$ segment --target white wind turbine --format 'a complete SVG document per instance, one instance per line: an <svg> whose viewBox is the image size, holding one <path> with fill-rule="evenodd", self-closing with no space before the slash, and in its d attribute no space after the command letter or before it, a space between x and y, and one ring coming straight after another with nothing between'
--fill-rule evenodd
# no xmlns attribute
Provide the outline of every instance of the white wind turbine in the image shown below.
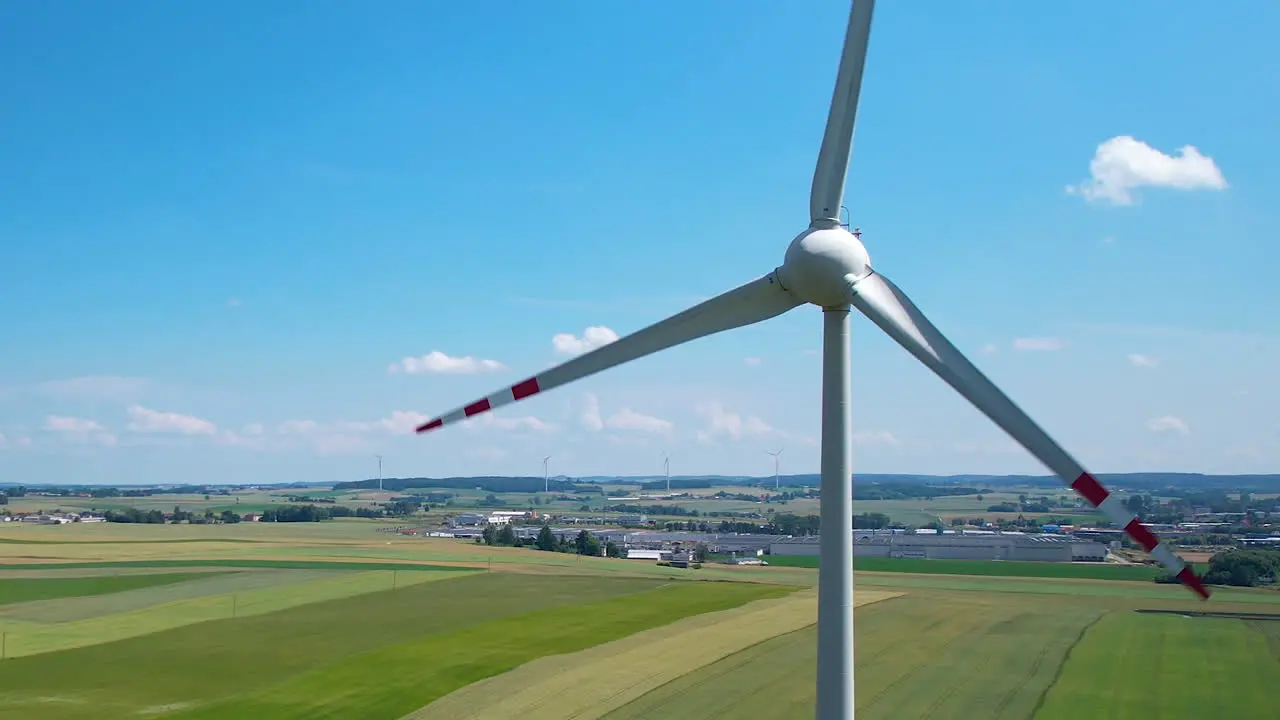
<svg viewBox="0 0 1280 720"><path fill-rule="evenodd" d="M669 495L671 490L670 481L670 457L664 452L664 472L666 480L666 491Z"/></svg>
<svg viewBox="0 0 1280 720"><path fill-rule="evenodd" d="M544 493L549 491L549 461L552 456L547 456L543 458L542 462L544 473Z"/></svg>
<svg viewBox="0 0 1280 720"><path fill-rule="evenodd" d="M784 447L776 451L766 451L766 454L770 455L774 458L775 472L775 492L780 488L780 456L786 448Z"/></svg>
<svg viewBox="0 0 1280 720"><path fill-rule="evenodd" d="M1195 573L1153 535L1132 513L977 369L894 284L874 270L858 234L847 231L839 219L874 4L873 0L854 0L832 100L811 189L809 226L790 242L781 265L768 274L618 340L422 424L417 432L426 432L566 384L619 365L707 336L771 319L806 303L823 310L820 548L816 717L820 720L849 720L854 714L853 577L849 314L853 306L1068 484L1202 598L1209 594Z"/></svg>

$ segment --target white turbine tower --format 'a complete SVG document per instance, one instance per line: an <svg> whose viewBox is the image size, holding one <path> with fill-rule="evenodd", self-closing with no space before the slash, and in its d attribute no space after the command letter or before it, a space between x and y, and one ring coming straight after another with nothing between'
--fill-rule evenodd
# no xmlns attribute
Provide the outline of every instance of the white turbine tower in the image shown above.
<svg viewBox="0 0 1280 720"><path fill-rule="evenodd" d="M383 490L383 484L382 467L383 455L374 455L378 463L378 488L380 492Z"/></svg>
<svg viewBox="0 0 1280 720"><path fill-rule="evenodd" d="M549 492L549 461L552 456L547 456L543 458L542 462L544 473L544 492Z"/></svg>
<svg viewBox="0 0 1280 720"><path fill-rule="evenodd" d="M671 490L670 479L670 457L664 451L664 472L666 480L666 491L669 495Z"/></svg>
<svg viewBox="0 0 1280 720"><path fill-rule="evenodd" d="M853 306L1104 514L1196 593L1207 599L1209 593L1193 570L1157 539L1132 513L976 368L892 282L874 270L858 233L850 233L839 220L874 4L873 0L854 0L832 100L811 189L809 226L790 242L781 265L768 274L639 331L422 424L417 432L433 430L629 362L706 336L768 320L808 303L823 310L820 548L816 717L820 720L848 720L854 714L853 580L849 314Z"/></svg>
<svg viewBox="0 0 1280 720"><path fill-rule="evenodd" d="M780 456L786 448L784 447L776 451L766 451L766 454L770 455L774 458L775 472L775 492L780 488L780 477L779 473L780 467Z"/></svg>

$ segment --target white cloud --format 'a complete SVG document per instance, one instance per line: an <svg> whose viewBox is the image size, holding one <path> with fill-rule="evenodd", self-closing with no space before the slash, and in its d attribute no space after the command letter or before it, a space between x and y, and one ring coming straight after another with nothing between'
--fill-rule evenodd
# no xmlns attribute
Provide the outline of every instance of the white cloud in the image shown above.
<svg viewBox="0 0 1280 720"><path fill-rule="evenodd" d="M763 359L759 357L746 357L743 362L747 365L753 367L757 367L763 364Z"/></svg>
<svg viewBox="0 0 1280 720"><path fill-rule="evenodd" d="M1156 367L1158 365L1158 361L1148 356L1136 353L1132 353L1127 356L1130 363L1135 367L1150 368Z"/></svg>
<svg viewBox="0 0 1280 720"><path fill-rule="evenodd" d="M189 435L214 435L218 429L212 422L195 416L171 412L158 411L137 405L132 405L126 409L130 420L127 426L130 431L142 433L171 433Z"/></svg>
<svg viewBox="0 0 1280 720"><path fill-rule="evenodd" d="M982 354L989 355L996 354L998 351L998 346L992 343L987 343L982 347L980 351Z"/></svg>
<svg viewBox="0 0 1280 720"><path fill-rule="evenodd" d="M403 372L409 374L429 373L444 374L472 374L496 371L505 369L504 365L496 360L475 358L471 356L453 357L439 351L432 351L420 357L406 357L388 367L389 374Z"/></svg>
<svg viewBox="0 0 1280 720"><path fill-rule="evenodd" d="M1153 432L1173 432L1182 435L1190 435L1190 429L1186 422L1175 416L1167 415L1148 421L1147 428Z"/></svg>
<svg viewBox="0 0 1280 720"><path fill-rule="evenodd" d="M147 380L141 378L114 376L85 376L81 377L39 383L36 387L37 392L54 398L68 400L101 400L123 402L132 401L141 395L149 384Z"/></svg>
<svg viewBox="0 0 1280 720"><path fill-rule="evenodd" d="M276 430L278 434L285 435L303 435L312 433L320 429L320 424L313 420L289 420L278 425Z"/></svg>
<svg viewBox="0 0 1280 720"><path fill-rule="evenodd" d="M606 418L602 417L598 396L593 393L584 393L581 409L578 419L583 428L596 433L606 428L621 430L629 430L650 433L668 433L675 427L670 421L640 413L629 408L623 408Z"/></svg>
<svg viewBox="0 0 1280 720"><path fill-rule="evenodd" d="M553 432L557 429L555 425L546 422L534 416L507 417L495 415L492 411L484 414L470 418L462 423L464 427L479 428L492 428L507 431Z"/></svg>
<svg viewBox="0 0 1280 720"><path fill-rule="evenodd" d="M852 440L855 444L864 445L885 445L900 446L902 442L890 432L885 430L874 430L872 431L857 431L852 434Z"/></svg>
<svg viewBox="0 0 1280 720"><path fill-rule="evenodd" d="M648 433L669 433L673 428L673 423L666 420L634 411L629 408L623 408L610 416L605 422L606 426L613 429L626 430L631 430Z"/></svg>
<svg viewBox="0 0 1280 720"><path fill-rule="evenodd" d="M1134 203L1134 190L1143 187L1163 187L1182 190L1212 189L1219 190L1227 188L1227 182L1212 158L1201 154L1195 147L1187 145L1178 149L1175 156L1167 155L1130 136L1118 136L1105 141L1098 146L1090 165L1091 177L1078 185L1066 187L1068 193L1081 195L1091 201L1104 201L1116 205L1130 205Z"/></svg>
<svg viewBox="0 0 1280 720"><path fill-rule="evenodd" d="M553 336L552 341L553 346L557 353L572 355L582 354L618 340L618 334L610 328L602 326L592 326L585 329L581 338L569 333L559 333Z"/></svg>
<svg viewBox="0 0 1280 720"><path fill-rule="evenodd" d="M736 440L745 437L766 435L775 432L773 428L758 417L753 415L744 416L726 411L720 402L700 403L696 408L696 412L707 420L708 427L698 435L700 440L710 440L717 436L726 435Z"/></svg>
<svg viewBox="0 0 1280 720"><path fill-rule="evenodd" d="M1053 337L1027 337L1013 340L1013 348L1018 351L1053 351L1061 349L1065 347L1065 343L1060 339Z"/></svg>
<svg viewBox="0 0 1280 720"><path fill-rule="evenodd" d="M116 437L98 422L91 420L66 416L48 415L44 424L45 429L65 437L112 446L116 445Z"/></svg>
<svg viewBox="0 0 1280 720"><path fill-rule="evenodd" d="M603 422L599 405L598 397L591 393L585 393L583 400L583 408L580 414L579 419L583 427L590 431L598 431L603 429Z"/></svg>
<svg viewBox="0 0 1280 720"><path fill-rule="evenodd" d="M412 411L404 411L398 410L392 412L389 416L378 421L379 427L392 434L405 435L414 433L416 428L429 421L431 417Z"/></svg>

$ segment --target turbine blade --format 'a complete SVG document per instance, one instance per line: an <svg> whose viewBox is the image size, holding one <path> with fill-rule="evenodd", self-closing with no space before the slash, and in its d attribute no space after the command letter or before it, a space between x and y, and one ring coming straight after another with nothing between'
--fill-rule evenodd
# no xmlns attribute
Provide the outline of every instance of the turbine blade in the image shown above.
<svg viewBox="0 0 1280 720"><path fill-rule="evenodd" d="M874 0L854 0L851 10L831 104L812 184L810 205L811 223L830 222L838 223L852 144L858 102L867 52Z"/></svg>
<svg viewBox="0 0 1280 720"><path fill-rule="evenodd" d="M773 272L627 336L563 363L472 403L439 416L417 428L417 432L422 433L448 425L642 357L706 336L767 320L791 310L801 303L778 283Z"/></svg>
<svg viewBox="0 0 1280 720"><path fill-rule="evenodd" d="M872 273L851 284L851 303L859 310L996 424L1102 513L1116 526L1124 529L1134 541L1178 578L1182 583L1206 600L1210 593L1200 579L1169 547L1161 543L1124 504L1121 498L1106 489L944 337L941 333L899 289L883 276Z"/></svg>

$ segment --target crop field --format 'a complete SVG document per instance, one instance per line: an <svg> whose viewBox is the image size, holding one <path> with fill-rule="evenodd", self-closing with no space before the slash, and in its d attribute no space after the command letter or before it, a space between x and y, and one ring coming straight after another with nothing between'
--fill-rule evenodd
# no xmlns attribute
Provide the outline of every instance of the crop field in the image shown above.
<svg viewBox="0 0 1280 720"><path fill-rule="evenodd" d="M688 571L641 562L492 547L447 539L408 538L385 532L391 522L346 520L321 523L245 523L227 526L68 525L0 527L0 718L347 718L486 718L812 718L815 645L815 570L810 567L707 567ZM859 559L857 567L857 704L862 718L1191 718L1212 709L1223 717L1269 717L1271 689L1280 685L1280 592L1219 588L1210 604L1197 603L1182 587L1152 583L1150 568L1084 564ZM1189 616L1207 610L1249 614L1241 618Z"/></svg>

